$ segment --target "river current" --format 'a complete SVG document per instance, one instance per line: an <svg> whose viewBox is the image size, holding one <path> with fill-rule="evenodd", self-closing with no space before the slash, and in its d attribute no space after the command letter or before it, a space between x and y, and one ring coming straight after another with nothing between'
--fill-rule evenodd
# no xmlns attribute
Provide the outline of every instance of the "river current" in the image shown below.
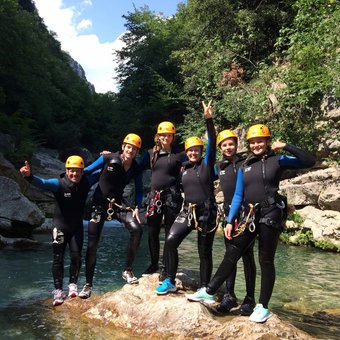
<svg viewBox="0 0 340 340"><path fill-rule="evenodd" d="M2 339L108 339L108 334L93 334L90 326L85 324L82 329L69 327L66 332L61 330L60 320L53 321L45 316L52 314L46 312L53 307L45 302L52 296L53 285L51 272L52 254L49 235L37 235L33 237L41 242L41 246L33 249L0 249L0 332ZM340 280L340 255L303 247L297 247L280 244L276 256L276 283L270 305L271 310L308 333L322 339L339 339L339 325L320 323L313 313L320 311L340 308L339 284ZM121 275L129 233L117 223L110 223L105 224L100 245L94 282L94 294L102 293L118 289L125 284ZM196 245L196 233L192 232L179 248L180 268L198 270L199 264ZM134 274L139 277L149 264L147 237L147 229L144 229L143 239L134 267ZM214 245L214 272L219 264L224 254L224 245L222 236L216 235ZM236 289L237 297L242 301L245 291L242 264L241 260L238 266ZM68 281L68 254L65 256L65 288ZM258 299L260 279L260 269L257 261L258 272L256 296ZM78 284L81 288L84 283L84 267L83 265ZM120 334L111 338L132 338L127 334ZM86 234L84 248L86 249ZM257 244L255 246L257 258Z"/></svg>

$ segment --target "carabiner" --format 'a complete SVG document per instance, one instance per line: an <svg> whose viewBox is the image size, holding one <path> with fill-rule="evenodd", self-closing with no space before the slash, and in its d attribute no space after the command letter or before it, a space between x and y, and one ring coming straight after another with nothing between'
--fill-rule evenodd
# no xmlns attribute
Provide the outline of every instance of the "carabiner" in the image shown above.
<svg viewBox="0 0 340 340"><path fill-rule="evenodd" d="M155 201L155 205L157 209L157 213L160 214L161 214L161 208L163 204L161 200L159 199Z"/></svg>

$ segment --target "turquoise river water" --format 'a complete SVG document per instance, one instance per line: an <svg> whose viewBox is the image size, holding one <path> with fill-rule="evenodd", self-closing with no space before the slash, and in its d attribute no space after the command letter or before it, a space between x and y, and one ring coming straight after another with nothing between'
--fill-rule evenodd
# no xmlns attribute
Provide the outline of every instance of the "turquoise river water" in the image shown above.
<svg viewBox="0 0 340 340"><path fill-rule="evenodd" d="M34 249L6 249L0 250L0 329L1 339L108 339L108 334L92 333L91 327L85 324L83 329L69 327L65 333L59 319L53 320L49 312L53 307L46 303L46 299L51 298L53 288L52 284L51 265L52 261L50 239L50 235L36 235L33 237L41 242L41 246ZM299 328L321 339L338 339L340 327L332 322L319 322L314 313L320 311L340 308L340 295L339 291L340 275L340 255L309 248L288 246L280 243L276 257L277 279L270 305L270 309ZM119 289L124 283L121 277L121 271L125 258L125 253L128 236L127 231L118 224L108 222L104 227L98 255L97 268L95 278L95 293L101 293ZM196 248L196 235L193 231L182 244L179 250L180 256L180 267L198 270L198 258ZM139 277L148 264L147 230L145 229L142 242L134 268L135 274ZM214 246L214 264L215 270L224 254L223 240L220 235L216 235ZM241 300L244 295L243 269L240 262L237 279L236 288L237 295ZM112 335L112 339L119 338L132 338L127 334L119 334L119 336ZM84 275L82 267L79 286L84 285ZM258 266L257 289L260 281L260 271ZM70 261L66 255L66 265ZM65 271L67 280L68 267Z"/></svg>

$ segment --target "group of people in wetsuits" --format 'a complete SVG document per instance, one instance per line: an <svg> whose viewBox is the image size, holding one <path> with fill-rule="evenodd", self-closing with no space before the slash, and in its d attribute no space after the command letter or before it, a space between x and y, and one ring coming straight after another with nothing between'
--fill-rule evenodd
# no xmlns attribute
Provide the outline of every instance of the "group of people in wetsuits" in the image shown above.
<svg viewBox="0 0 340 340"><path fill-rule="evenodd" d="M53 241L53 274L55 287L53 305L60 305L67 296L62 290L64 251L69 243L71 258L69 289L68 297L77 296L77 284L83 235L82 219L86 196L92 184L100 181L94 193L91 219L88 226L88 245L86 255L86 284L78 295L83 299L91 296L97 248L104 222L113 218L119 220L130 233L126 262L122 277L130 284L139 283L133 273L132 266L143 233L138 212L142 203L142 172L146 169L151 169L151 189L147 211L148 239L151 262L142 276L150 275L159 271L160 245L160 231L163 224L165 231L165 239L159 286L154 291L160 296L177 290L175 278L178 266L178 248L186 236L193 230L197 230L197 243L200 262L200 288L193 294L187 294L188 300L214 303L214 294L226 281L226 292L218 308L225 313L237 305L234 289L237 262L242 256L246 285L246 295L239 309L241 315L248 315L253 322L265 322L270 316L268 305L274 287L275 277L274 257L288 202L278 194L280 177L284 169L309 167L316 163L313 156L295 146L281 142L271 143L269 128L261 124L252 125L248 130L246 138L249 146L249 155L245 158L237 155L238 137L232 130L224 130L216 136L211 101L206 105L203 101L204 117L207 128L208 144L203 157L203 141L197 136L186 139L184 151L178 150L174 147L175 127L171 122L160 122L155 137L155 146L147 152L140 163L136 162L135 157L141 147L141 138L134 134L126 135L120 152L103 154L92 164L86 168L80 156L71 156L66 162L66 174L57 179L45 180L32 175L28 162L19 171L33 184L40 188L50 190L54 193L57 204L54 220ZM222 262L212 278L213 262L212 253L218 210L214 193L214 181L218 178L224 196L225 232L225 254ZM259 261L261 269L261 285L259 303L255 303L255 283L256 271L253 250L255 239L258 235ZM123 189L132 178L135 182L135 209L126 206L123 201ZM216 163L216 143L221 152L222 160ZM279 150L289 151L293 156L275 154Z"/></svg>

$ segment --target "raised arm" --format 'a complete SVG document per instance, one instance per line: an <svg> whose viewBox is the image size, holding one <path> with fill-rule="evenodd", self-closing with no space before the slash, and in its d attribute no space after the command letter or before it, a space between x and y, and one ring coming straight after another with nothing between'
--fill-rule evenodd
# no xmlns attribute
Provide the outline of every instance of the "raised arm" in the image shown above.
<svg viewBox="0 0 340 340"><path fill-rule="evenodd" d="M203 100L202 103L204 110L204 117L206 122L208 138L208 143L204 160L206 164L215 164L216 158L216 132L215 127L213 121L213 117L212 100L210 100L207 106Z"/></svg>
<svg viewBox="0 0 340 340"><path fill-rule="evenodd" d="M32 175L32 173L30 165L28 161L25 161L25 165L19 169L20 172L26 180L36 187L40 189L52 191L53 192L57 192L59 186L59 182L57 178L45 179Z"/></svg>
<svg viewBox="0 0 340 340"><path fill-rule="evenodd" d="M97 170L102 169L102 168L104 164L104 157L102 154L98 159L84 169L84 173L91 173Z"/></svg>
<svg viewBox="0 0 340 340"><path fill-rule="evenodd" d="M282 155L279 160L279 162L282 167L293 168L307 168L312 167L315 163L315 158L312 154L297 147L291 144L287 144L283 142L279 141L275 141L270 148L275 151L280 150L284 150L290 153L296 157L292 157L287 155Z"/></svg>

